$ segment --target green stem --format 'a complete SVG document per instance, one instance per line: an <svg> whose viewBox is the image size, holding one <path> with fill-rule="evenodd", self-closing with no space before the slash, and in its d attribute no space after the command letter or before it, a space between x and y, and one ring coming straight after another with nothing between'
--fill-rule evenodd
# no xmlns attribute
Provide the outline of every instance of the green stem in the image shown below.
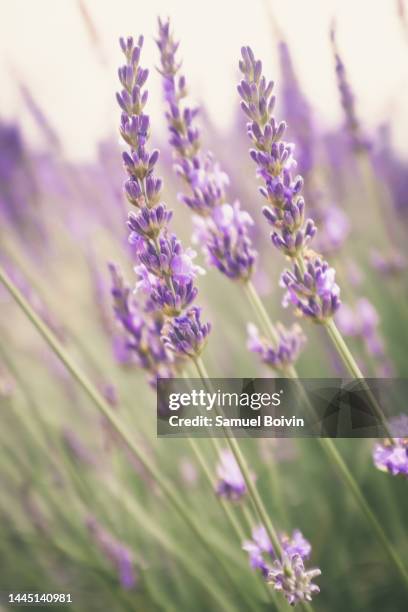
<svg viewBox="0 0 408 612"><path fill-rule="evenodd" d="M277 554L281 557L282 550L277 533L272 524L263 504L253 480L247 463L236 440L232 435L229 429L224 426L224 430L230 449L234 456L240 469L248 491L253 503L259 518L265 527ZM207 373L203 362L199 356L194 360L199 376L205 385L209 385L208 381L209 377Z"/></svg>
<svg viewBox="0 0 408 612"><path fill-rule="evenodd" d="M340 476L348 487L361 511L370 523L379 540L400 574L404 581L408 582L408 572L385 533L379 521L371 509L358 484L345 462L337 450L335 445L330 438L318 438L318 442L332 463L336 468ZM362 378L361 373L342 337L333 323L330 327L329 333L333 333L333 342L339 343L339 349L344 355L353 371L353 377ZM258 315L260 319L265 319L265 314L269 321L269 327L273 332L274 327L254 287L251 284L251 303L255 305L259 310ZM284 372L290 379L298 380L298 373L293 365ZM299 388L305 398L305 402L309 409L315 411L309 400L300 381L299 382ZM276 333L270 333L269 337L273 342L273 337ZM254 293L259 299L253 299ZM304 265L303 260L298 263ZM377 404L375 397L373 402ZM380 407L382 417L382 412Z"/></svg>
<svg viewBox="0 0 408 612"><path fill-rule="evenodd" d="M10 293L28 318L43 338L56 354L73 377L79 384L101 413L105 416L122 439L148 472L156 481L171 504L205 547L209 546L202 534L202 530L192 519L190 514L174 492L172 486L162 477L160 473L138 448L122 424L103 397L81 371L60 343L38 316L4 271L0 269L0 280ZM223 597L221 601L223 609L228 608L233 612L233 606ZM213 552L209 550L211 557L214 558ZM221 562L216 558L223 569Z"/></svg>
<svg viewBox="0 0 408 612"><path fill-rule="evenodd" d="M360 369L337 327L332 318L326 323L325 327L338 353L352 376L355 378L364 380L364 377ZM391 442L394 442L387 422L381 408L372 392L366 384L366 392L370 400L376 416L380 422Z"/></svg>

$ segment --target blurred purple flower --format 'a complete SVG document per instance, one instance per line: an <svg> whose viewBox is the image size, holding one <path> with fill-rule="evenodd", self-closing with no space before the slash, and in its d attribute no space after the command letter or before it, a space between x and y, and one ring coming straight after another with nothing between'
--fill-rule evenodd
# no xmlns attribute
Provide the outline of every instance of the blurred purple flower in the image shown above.
<svg viewBox="0 0 408 612"><path fill-rule="evenodd" d="M204 348L211 329L210 323L203 324L200 319L201 309L194 306L181 316L175 318L166 322L162 331L162 340L166 348L171 351L180 356L188 356L193 358L199 356Z"/></svg>
<svg viewBox="0 0 408 612"><path fill-rule="evenodd" d="M311 553L311 545L303 536L300 530L294 530L291 537L284 533L278 535L282 550L282 559L278 559L266 531L264 525L257 525L252 532L252 539L244 542L243 549L249 553L250 566L254 569L259 569L266 580L273 585L276 590L282 591L292 606L300 601L310 601L312 593L319 593L318 587L311 584L311 580L322 573L317 569L305 570L303 562L309 558Z"/></svg>
<svg viewBox="0 0 408 612"><path fill-rule="evenodd" d="M335 63L335 69L341 104L344 112L346 123L346 129L351 140L352 148L357 152L368 151L371 146L369 141L362 133L361 127L359 122L355 108L355 99L350 85L348 81L345 67L338 50L336 42L336 33L333 26L330 34L332 43Z"/></svg>
<svg viewBox="0 0 408 612"><path fill-rule="evenodd" d="M404 272L407 266L406 260L400 252L394 251L385 255L384 255L377 250L372 250L370 260L373 267L384 276L396 276Z"/></svg>
<svg viewBox="0 0 408 612"><path fill-rule="evenodd" d="M103 554L116 567L121 585L126 590L132 590L137 584L137 579L133 555L130 549L116 539L102 527L95 517L89 515L86 520L86 525L91 535Z"/></svg>
<svg viewBox="0 0 408 612"><path fill-rule="evenodd" d="M394 438L392 445L389 440L387 440L376 444L373 451L373 460L375 465L379 470L388 472L393 475L401 475L407 478L408 476L408 438Z"/></svg>
<svg viewBox="0 0 408 612"><path fill-rule="evenodd" d="M217 495L225 498L231 501L239 501L247 492L246 484L238 464L232 452L228 449L224 449L220 451L219 462L217 465L216 472L218 480L216 491Z"/></svg>
<svg viewBox="0 0 408 612"><path fill-rule="evenodd" d="M280 285L288 289L282 302L285 307L290 304L294 305L300 313L319 323L323 323L332 317L338 309L340 305L339 295L340 291L338 286L335 282L335 270L326 262L316 258L307 262L305 273L302 273L298 265L294 264L293 271L289 270L284 271L281 277Z"/></svg>
<svg viewBox="0 0 408 612"><path fill-rule="evenodd" d="M294 324L288 329L279 323L275 326L279 337L279 342L276 348L265 338L260 335L256 326L251 323L247 325L248 338L247 347L252 352L259 354L262 362L277 370L284 370L295 363L306 340L306 338L298 324Z"/></svg>

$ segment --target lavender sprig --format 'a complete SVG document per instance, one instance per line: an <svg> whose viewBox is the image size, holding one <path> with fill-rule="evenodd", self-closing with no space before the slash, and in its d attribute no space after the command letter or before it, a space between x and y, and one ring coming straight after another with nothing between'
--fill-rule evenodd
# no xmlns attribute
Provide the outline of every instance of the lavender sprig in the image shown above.
<svg viewBox="0 0 408 612"><path fill-rule="evenodd" d="M311 553L311 546L299 530L294 530L291 536L283 533L279 535L281 546L281 556L278 557L263 525L253 528L252 539L244 542L243 549L248 552L251 568L260 570L263 576L274 589L282 592L291 605L295 605L300 602L311 601L314 594L318 594L320 590L318 586L312 583L313 579L321 574L320 569L316 568L305 570L304 561L308 559Z"/></svg>
<svg viewBox="0 0 408 612"><path fill-rule="evenodd" d="M150 385L154 386L158 376L167 377L174 375L176 363L173 357L166 349L161 339L164 320L162 312L150 312L148 301L143 308L141 303L137 303L130 289L126 284L117 266L109 264L112 281L111 293L113 300L113 308L116 319L126 333L125 348L133 357L136 364L148 373Z"/></svg>
<svg viewBox="0 0 408 612"><path fill-rule="evenodd" d="M393 475L401 475L408 479L408 438L393 438L393 444L386 440L376 444L373 451L373 460L375 465L379 470L387 472Z"/></svg>
<svg viewBox="0 0 408 612"><path fill-rule="evenodd" d="M247 488L242 473L236 460L232 452L228 449L222 449L219 454L219 462L217 465L216 471L218 479L216 492L219 496L235 502L238 501L247 494Z"/></svg>
<svg viewBox="0 0 408 612"><path fill-rule="evenodd" d="M243 47L241 51L242 57L238 65L244 77L238 86L238 91L241 97L241 108L250 120L247 125L248 134L254 145L249 154L257 165L257 175L264 180L264 186L260 190L262 194L269 202L270 206L266 206L263 211L267 221L275 228L271 235L272 243L286 254L293 264L292 270L285 270L281 277L281 285L287 288L283 303L284 307L291 302L300 314L316 323L324 325L337 351L353 377L363 379L362 373L333 320L334 315L340 306L340 290L335 281L335 270L325 261L309 249L309 244L316 232L316 228L312 220L304 217L305 203L301 195L303 181L300 176L293 177L292 171L296 163L293 154L293 146L282 139L287 125L282 121L278 123L273 115L275 100L273 93L274 82L266 80L262 73L262 62L256 59L252 50L248 47ZM381 408L368 387L367 394L376 415L388 436L390 430Z"/></svg>
<svg viewBox="0 0 408 612"><path fill-rule="evenodd" d="M176 171L190 188L191 194L181 194L180 199L196 213L194 219L196 242L202 245L208 264L214 266L229 279L241 281L257 316L263 306L251 282L251 278L255 267L257 256L249 234L253 221L248 212L242 209L239 202L232 204L227 203L229 179L211 153L202 151L199 129L196 124L196 118L199 110L182 103L187 94L186 77L178 74L181 64L175 57L179 45L174 40L168 20L163 23L159 18L159 33L157 44L160 52L161 66L160 71L163 77L164 95L167 105L166 117L170 134L170 143L173 149ZM273 342L278 345L281 337L268 323L265 329Z"/></svg>
<svg viewBox="0 0 408 612"><path fill-rule="evenodd" d="M194 279L200 269L192 263L195 253L191 250L185 251L177 237L169 232L168 224L171 218L171 212L161 200L162 181L154 175L155 167L159 157L159 150L149 151L147 147L150 134L150 121L144 110L149 93L144 89L149 71L140 66L140 57L144 38L140 36L136 45L131 37L119 40L127 63L119 69L118 73L123 89L116 97L122 110L120 129L121 136L130 149L123 153L123 162L129 177L125 184L125 193L129 201L138 211L129 213L128 224L131 231L130 240L133 245L137 262L136 271L138 279L136 291L145 293L148 298L148 309L161 314L167 319L166 328L166 338L174 337L180 330L181 321L180 315L191 306L197 294ZM193 318L197 319L197 327L189 330L190 334L201 333L202 324L199 320L199 309L186 311L185 317L189 320ZM204 348L201 335L195 343L190 341L190 355L193 355L194 347ZM180 347L173 344L173 350L178 351ZM209 331L209 324L206 325L207 335ZM185 355L186 351L181 351L179 355Z"/></svg>
<svg viewBox="0 0 408 612"><path fill-rule="evenodd" d="M334 26L330 31L330 36L332 44L335 63L335 68L338 88L342 107L344 112L346 124L346 128L350 138L352 147L356 153L368 151L371 147L369 140L363 135L360 123L358 119L355 107L355 100L353 92L347 78L346 69L338 50L336 40L336 34Z"/></svg>
<svg viewBox="0 0 408 612"><path fill-rule="evenodd" d="M86 520L86 525L92 537L104 555L115 567L118 573L120 582L123 588L127 590L133 589L137 584L137 579L133 555L130 549L125 545L116 539L102 527L95 517L89 516Z"/></svg>
<svg viewBox="0 0 408 612"><path fill-rule="evenodd" d="M247 325L248 339L247 346L250 351L259 354L262 362L276 370L284 372L295 363L306 341L306 338L298 324L294 324L291 328L287 329L282 325L278 323L276 327L279 339L278 343L275 348L269 340L259 334L259 332L255 325L251 324Z"/></svg>
<svg viewBox="0 0 408 612"><path fill-rule="evenodd" d="M254 146L250 151L250 155L257 165L257 173L264 183L260 191L270 205L263 208L264 217L273 228L271 236L272 243L290 259L299 262L291 271L287 270L282 276L281 282L288 290L284 303L293 302L300 313L318 323L324 323L333 316L340 304L338 287L334 281L335 271L308 249L309 245L316 232L316 227L312 219L305 217L305 202L301 194L303 185L302 176L293 176L293 168L297 165L293 155L294 146L283 139L286 128L286 122L277 122L273 114L275 99L273 93L274 83L266 80L262 73L262 63L257 60L249 47L244 47L239 65L243 78L238 87L242 109L249 119L247 126L249 136ZM307 263L307 268L302 264L305 259Z"/></svg>
<svg viewBox="0 0 408 612"><path fill-rule="evenodd" d="M202 244L208 263L232 280L247 281L251 278L257 256L248 231L253 222L249 214L240 208L240 203L229 204L227 198L228 177L210 152L204 152L201 147L200 133L195 120L200 109L183 104L183 99L187 96L186 77L179 74L181 63L175 58L179 43L174 41L170 28L169 20L163 22L159 18L159 34L157 42L160 53L161 66L160 71L163 77L164 94L167 105L166 117L170 135L170 141L174 154L176 172L190 188L190 193L180 195L180 200L188 206L197 216L194 221L196 229L195 234L196 243Z"/></svg>

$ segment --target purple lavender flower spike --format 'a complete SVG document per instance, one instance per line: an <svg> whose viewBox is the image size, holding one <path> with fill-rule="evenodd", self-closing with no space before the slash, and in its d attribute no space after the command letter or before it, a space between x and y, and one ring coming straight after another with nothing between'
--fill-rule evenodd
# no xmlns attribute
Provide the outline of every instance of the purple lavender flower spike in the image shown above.
<svg viewBox="0 0 408 612"><path fill-rule="evenodd" d="M135 317L129 306L129 291L124 288L113 267L111 271L113 278L113 293L116 315L131 338L130 344L138 358L139 364L153 375L159 375L164 363L168 374L174 369L174 351L179 358L201 352L210 329L210 325L200 323L199 308L192 308L183 315L183 311L191 306L198 292L194 284L194 277L203 271L192 262L196 254L190 249L184 250L181 243L168 227L172 214L161 200L162 181L153 174L160 154L157 150L149 151L150 121L144 110L148 96L145 86L149 71L140 66L143 37L138 38L137 45L131 37L119 41L127 61L117 72L123 88L116 98L122 111L120 127L121 136L130 149L123 153L124 166L129 177L125 184L125 195L137 212L129 212L128 225L131 232L129 238L136 259L137 293L143 297L142 317ZM162 330L165 318L174 318L173 322L166 325L166 333ZM149 314L153 318L152 325L147 321Z"/></svg>
<svg viewBox="0 0 408 612"><path fill-rule="evenodd" d="M253 220L247 212L240 209L240 205L237 200L233 206L225 203L215 208L211 217L195 217L194 222L195 227L194 240L199 244L205 245L205 251L207 262L215 267L226 276L231 279L247 280L251 277L257 255L247 232L247 228L253 225Z"/></svg>
<svg viewBox="0 0 408 612"><path fill-rule="evenodd" d="M393 251L385 256L377 250L373 250L370 256L370 260L372 267L385 276L396 276L404 272L407 266L407 262L401 253L397 251Z"/></svg>
<svg viewBox="0 0 408 612"><path fill-rule="evenodd" d="M282 92L283 105L285 114L292 129L292 133L296 139L300 151L299 164L303 174L306 176L310 173L314 165L314 128L311 108L300 87L292 61L288 45L285 41L280 41L278 48L283 87Z"/></svg>
<svg viewBox="0 0 408 612"><path fill-rule="evenodd" d="M305 570L303 562L308 559L311 553L311 545L303 536L300 530L294 530L291 537L284 533L278 535L282 550L282 560L278 559L266 531L264 525L257 525L252 532L252 539L244 542L243 549L248 552L250 565L255 570L259 569L266 580L274 585L275 590L283 590L288 601L293 605L302 599L308 601L306 594L307 577L314 577L320 574L320 570ZM303 585L301 575L299 572L297 581L294 581L293 566L290 570L291 565L302 568L304 584ZM291 579L283 589L282 580L282 571L284 567L288 569L287 579ZM313 585L313 592L317 594L318 588ZM302 562L300 566L298 559Z"/></svg>
<svg viewBox="0 0 408 612"><path fill-rule="evenodd" d="M166 348L178 355L188 356L192 358L198 357L204 348L212 326L208 323L203 324L200 320L201 308L193 307L185 312L185 314L167 322L163 328L162 337L163 342Z"/></svg>
<svg viewBox="0 0 408 612"><path fill-rule="evenodd" d="M380 330L380 318L377 311L374 306L367 298L361 297L356 302L352 309L347 303L338 312L336 316L336 321L341 332L349 336L361 339L367 353L371 356L378 366L377 373L380 377L392 376L393 366L388 356Z"/></svg>
<svg viewBox="0 0 408 612"><path fill-rule="evenodd" d="M294 157L294 146L282 140L286 129L285 121L277 122L273 114L275 99L273 93L274 83L266 80L262 73L262 63L257 60L249 47L243 47L239 67L244 76L238 87L238 91L241 98L241 108L249 120L247 124L248 134L254 146L250 151L250 155L257 165L257 174L265 183L259 190L269 204L263 208L264 217L273 228L271 239L274 246L294 262L293 271L285 271L280 282L288 290L284 300L286 304L290 302L296 306L299 313L319 323L324 323L333 316L340 304L338 287L334 281L335 271L310 250L309 246L316 233L316 227L312 219L305 218L305 202L302 196L303 180L301 176L293 176L292 172L296 164Z"/></svg>
<svg viewBox="0 0 408 612"><path fill-rule="evenodd" d="M340 291L338 286L335 282L335 270L329 267L328 263L317 258L308 260L306 267L306 271L302 272L297 264L294 265L293 271L289 270L284 271L281 277L280 285L288 289L283 300L283 305L286 306L290 304L294 305L299 313L309 318L316 323L324 323L334 316L340 305L339 295Z"/></svg>
<svg viewBox="0 0 408 612"><path fill-rule="evenodd" d="M176 58L178 43L173 40L169 21L162 22L159 18L159 36L157 42L160 53L161 65L160 72L163 76L164 94L167 105L166 117L170 135L170 143L173 149L175 162L174 167L176 172L190 189L188 194L180 194L179 199L199 216L195 221L195 241L202 246L208 263L232 280L245 281L249 280L253 271L257 255L249 235L249 229L253 222L249 214L241 209L238 201L231 205L227 200L228 177L223 171L210 152L204 152L201 147L199 130L194 123L199 110L182 104L182 100L187 96L186 80L184 76L178 74L181 65Z"/></svg>
<svg viewBox="0 0 408 612"><path fill-rule="evenodd" d="M231 501L239 501L247 492L247 488L239 466L234 456L230 450L225 449L220 452L219 462L216 469L218 480L216 492L219 496L224 497Z"/></svg>
<svg viewBox="0 0 408 612"><path fill-rule="evenodd" d="M373 460L376 467L382 471L388 472L393 475L401 475L408 479L408 438L394 438L392 445L388 439L375 445L373 453Z"/></svg>
<svg viewBox="0 0 408 612"><path fill-rule="evenodd" d="M148 301L143 308L134 300L129 287L125 284L118 268L113 264L109 264L112 280L112 287L113 307L116 318L126 334L125 348L133 357L136 364L147 372L152 383L157 375L167 376L172 373L176 364L172 355L166 350L161 340L161 335L164 318L160 312L153 313L149 311L150 305Z"/></svg>
<svg viewBox="0 0 408 612"><path fill-rule="evenodd" d="M371 147L369 140L363 136L355 107L355 99L352 90L348 81L345 67L338 50L336 42L336 33L333 26L330 35L333 49L337 82L342 107L344 112L346 123L346 128L348 132L353 150L358 153L368 151Z"/></svg>
<svg viewBox="0 0 408 612"><path fill-rule="evenodd" d="M247 347L252 352L259 354L262 362L277 370L284 370L293 365L296 361L306 341L306 338L298 324L293 325L287 330L280 322L275 326L279 337L279 342L275 349L268 340L260 335L256 326L251 323L247 325L248 338Z"/></svg>
<svg viewBox="0 0 408 612"><path fill-rule="evenodd" d="M129 548L117 540L100 525L95 517L89 516L86 520L86 525L91 535L98 546L107 559L114 565L118 573L120 584L126 590L132 590L137 584L137 578L134 563L133 554Z"/></svg>
<svg viewBox="0 0 408 612"><path fill-rule="evenodd" d="M319 594L320 590L318 586L311 581L322 573L319 568L313 568L306 571L302 557L298 554L291 556L283 554L282 559L274 561L268 576L268 583L272 584L275 590L282 592L289 604L293 606L300 602L310 602L315 594Z"/></svg>

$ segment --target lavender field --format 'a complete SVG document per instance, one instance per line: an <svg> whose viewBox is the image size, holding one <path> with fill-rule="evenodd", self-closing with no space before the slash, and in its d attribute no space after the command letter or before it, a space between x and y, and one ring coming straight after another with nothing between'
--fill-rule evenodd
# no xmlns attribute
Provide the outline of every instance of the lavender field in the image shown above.
<svg viewBox="0 0 408 612"><path fill-rule="evenodd" d="M297 40L302 2L277 0L237 9L229 0L217 11L215 2L187 9L183 3L65 0L58 3L1 0L5 21L0 81L5 96L0 108L0 611L17 607L150 612L267 611L304 610L310 612L402 612L408 609L408 408L396 409L393 397L368 395L371 410L385 432L385 438L235 438L226 428L222 437L157 438L157 379L199 379L211 390L211 378L285 378L302 390L302 378L407 380L408 314L408 149L406 144L408 73L408 9L403 0L384 3L363 2L365 13L352 2L309 2L316 14ZM387 70L376 63L383 44ZM361 18L359 37L351 24ZM77 57L85 49L83 68Z"/></svg>

